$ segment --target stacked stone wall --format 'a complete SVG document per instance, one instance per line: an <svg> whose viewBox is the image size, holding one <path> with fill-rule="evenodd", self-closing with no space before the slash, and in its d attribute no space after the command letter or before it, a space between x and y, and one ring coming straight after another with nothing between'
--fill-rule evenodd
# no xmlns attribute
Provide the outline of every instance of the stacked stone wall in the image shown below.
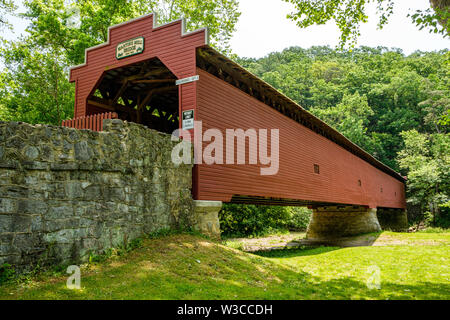
<svg viewBox="0 0 450 320"><path fill-rule="evenodd" d="M188 227L192 224L193 202L191 195L192 165L175 165L171 159L172 147L179 142L172 142L170 136L139 125L118 120L104 120L104 132L97 132L45 125L32 125L14 122L0 122L0 265L8 263L20 268L30 268L35 265L44 265L74 263L86 260L91 253L100 253L109 248L123 245L138 237L162 229Z"/></svg>

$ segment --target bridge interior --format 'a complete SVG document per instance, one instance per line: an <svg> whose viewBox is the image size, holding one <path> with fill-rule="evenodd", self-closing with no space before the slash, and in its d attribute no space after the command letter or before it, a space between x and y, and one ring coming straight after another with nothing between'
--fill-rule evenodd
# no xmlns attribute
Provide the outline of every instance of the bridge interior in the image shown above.
<svg viewBox="0 0 450 320"><path fill-rule="evenodd" d="M172 133L179 125L179 108L178 87L175 85L176 77L159 59L155 58L128 66L109 70L104 72L97 85L88 98L87 105L87 114L94 114L107 110L117 112L120 119L145 125L152 129L167 133Z"/></svg>

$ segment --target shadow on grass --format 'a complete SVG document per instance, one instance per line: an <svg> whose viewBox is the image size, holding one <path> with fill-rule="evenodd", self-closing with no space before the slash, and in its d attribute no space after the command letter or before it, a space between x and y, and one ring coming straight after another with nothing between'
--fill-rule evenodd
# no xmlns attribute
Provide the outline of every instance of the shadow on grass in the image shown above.
<svg viewBox="0 0 450 320"><path fill-rule="evenodd" d="M283 247L278 248L270 247L260 250L252 251L253 254L265 257L288 258L298 256L310 256L341 249L340 248L366 246L371 246L375 243L382 233L371 233L348 237L329 239L295 239L289 242Z"/></svg>
<svg viewBox="0 0 450 320"><path fill-rule="evenodd" d="M286 258L298 256L319 255L340 249L338 248L322 247L311 249L292 249L259 253L255 255L228 248L210 241L187 235L181 235L146 241L145 245L116 261L111 261L101 264L92 272L82 273L82 291L70 291L65 288L65 279L49 279L28 288L0 288L0 299L184 299L188 300L225 299L271 299L275 300L288 299L449 299L450 283L423 282L410 285L381 280L381 290L369 290L365 283L366 278L351 273L347 276L332 273L332 265L329 272L320 275L315 271L311 271L294 265L278 263L264 257L277 257ZM359 268L366 268L365 264L361 264Z"/></svg>
<svg viewBox="0 0 450 320"><path fill-rule="evenodd" d="M275 258L290 258L300 256L308 256L317 255L341 249L340 247L330 247L320 246L316 247L304 246L303 247L289 248L282 249L266 250L257 251L251 253L262 257Z"/></svg>
<svg viewBox="0 0 450 320"><path fill-rule="evenodd" d="M349 237L345 237L324 239L304 239L294 240L287 244L291 246L297 244L303 246L316 247L321 246L336 247L340 247L342 248L349 247L372 246L382 234L384 232L379 232L375 233L371 233L358 235Z"/></svg>

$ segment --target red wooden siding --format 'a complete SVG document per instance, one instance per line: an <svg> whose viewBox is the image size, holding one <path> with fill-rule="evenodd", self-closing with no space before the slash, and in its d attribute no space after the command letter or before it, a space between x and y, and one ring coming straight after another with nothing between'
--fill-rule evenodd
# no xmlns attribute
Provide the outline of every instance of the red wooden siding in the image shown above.
<svg viewBox="0 0 450 320"><path fill-rule="evenodd" d="M261 176L259 165L199 165L194 167L193 180L193 190L194 198L200 200L218 200L229 202L233 196L267 197L281 199L361 205L373 207L405 208L405 193L403 181L383 171L357 156L330 140L318 134L235 87L196 67L196 48L203 47L207 44L207 30L201 30L188 34L184 34L182 21L176 21L163 26L154 27L154 15L148 15L109 29L109 42L87 51L85 64L71 69L70 81L76 81L75 119L65 121L62 125L82 129L101 130L103 119L118 116L114 113L104 113L108 110L87 104L87 100L101 80L105 71L122 67L157 58L179 79L200 74L200 81L179 85L179 111L195 109L195 119L203 122L203 129L216 128L222 130L225 134L225 129L280 129L279 172L273 176ZM142 36L146 40L143 53L117 60L115 56L117 45L123 41Z"/></svg>
<svg viewBox="0 0 450 320"><path fill-rule="evenodd" d="M376 207L405 208L405 194L404 183L385 173L331 141L294 121L261 102L229 84L200 69L196 69L201 78L197 84L197 120L203 120L203 131L215 127L225 133L225 129L241 128L245 130L252 128L280 129L280 166L278 174L273 176L260 176L260 165L198 165L194 172L194 198L201 200L219 200L227 202L235 195L266 197L360 205ZM314 164L319 165L320 173L314 173Z"/></svg>
<svg viewBox="0 0 450 320"><path fill-rule="evenodd" d="M106 111L100 108L87 105L87 99L102 76L104 71L124 66L154 58L159 58L179 80L196 74L196 48L206 44L206 30L201 30L188 34L182 35L182 21L177 21L153 29L154 15L148 15L110 29L109 44L105 44L87 51L86 64L72 69L70 76L70 81L76 81L77 88L76 92L75 113L75 118ZM145 38L144 53L118 60L115 57L117 45L121 42L140 36ZM186 99L186 103L181 101L183 107L192 108L195 89L195 85L183 85L182 99Z"/></svg>
<svg viewBox="0 0 450 320"><path fill-rule="evenodd" d="M110 113L105 113L92 115L84 117L81 117L69 120L64 120L61 126L74 128L79 129L87 129L95 131L102 131L103 125L103 120L108 119L117 119L118 117L117 113L109 112Z"/></svg>

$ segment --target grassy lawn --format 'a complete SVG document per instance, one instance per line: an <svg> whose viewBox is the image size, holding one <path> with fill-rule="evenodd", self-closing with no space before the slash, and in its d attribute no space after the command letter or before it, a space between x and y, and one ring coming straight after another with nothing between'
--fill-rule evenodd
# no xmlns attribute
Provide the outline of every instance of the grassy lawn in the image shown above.
<svg viewBox="0 0 450 320"><path fill-rule="evenodd" d="M312 249L294 249L250 254L201 238L190 235L174 235L145 241L143 246L121 257L116 257L102 263L82 267L81 290L69 290L65 288L66 276L55 277L41 276L24 283L11 283L0 287L0 299L450 299L450 233L430 234L423 233L409 234L386 233L379 236L396 240L416 242L416 244L344 248L323 247ZM376 265L381 271L381 288L369 290L365 283L369 277L368 269Z"/></svg>

